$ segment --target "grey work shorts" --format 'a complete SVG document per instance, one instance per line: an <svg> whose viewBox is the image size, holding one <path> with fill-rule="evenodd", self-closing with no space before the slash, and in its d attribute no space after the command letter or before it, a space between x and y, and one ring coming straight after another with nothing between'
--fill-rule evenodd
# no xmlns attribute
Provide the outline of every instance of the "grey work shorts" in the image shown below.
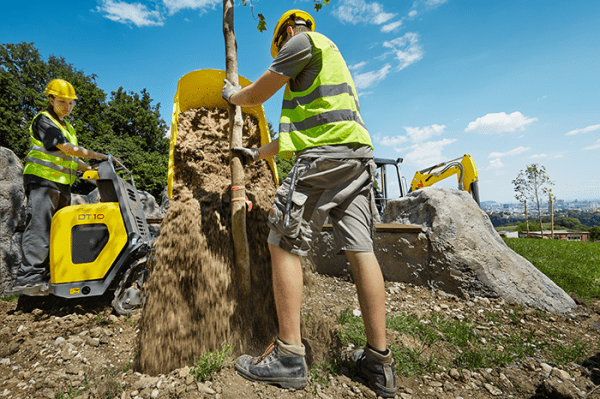
<svg viewBox="0 0 600 399"><path fill-rule="evenodd" d="M292 192L289 222L285 227L285 208L294 170L290 171L284 182L278 189L268 219L270 230L268 242L289 252L303 256L307 255L313 241L317 238L328 216L332 224L335 242L338 249L360 252L373 252L374 214L376 210L372 195L372 187L376 166L372 159L346 159L315 158L311 159L298 159L293 167L297 169L297 179Z"/></svg>

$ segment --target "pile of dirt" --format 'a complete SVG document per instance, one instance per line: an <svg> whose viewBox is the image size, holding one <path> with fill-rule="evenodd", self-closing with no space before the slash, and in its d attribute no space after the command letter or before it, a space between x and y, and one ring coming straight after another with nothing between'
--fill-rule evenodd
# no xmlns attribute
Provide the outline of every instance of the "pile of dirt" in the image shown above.
<svg viewBox="0 0 600 399"><path fill-rule="evenodd" d="M150 374L166 373L183 366L207 351L219 350L223 343L233 344L235 353L266 347L276 333L276 314L271 286L270 256L267 245L268 229L265 222L276 189L271 171L266 161L257 162L245 167L246 192L253 209L247 213L247 224L252 290L248 298L236 286L233 243L231 236L231 177L228 133L229 129L228 112L223 110L200 108L180 113L177 143L174 154L174 184L173 197L156 243L155 262L146 286L147 301L141 322L138 346L139 358L135 368ZM254 148L260 146L260 133L257 120L249 115L244 115L243 134L243 146Z"/></svg>

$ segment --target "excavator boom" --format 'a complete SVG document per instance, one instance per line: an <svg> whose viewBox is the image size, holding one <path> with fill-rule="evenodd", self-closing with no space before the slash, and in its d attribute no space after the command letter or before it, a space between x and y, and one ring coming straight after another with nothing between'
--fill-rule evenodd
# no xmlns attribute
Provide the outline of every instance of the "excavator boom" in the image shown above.
<svg viewBox="0 0 600 399"><path fill-rule="evenodd" d="M477 203L480 204L478 184L478 176L475 164L471 156L466 153L463 157L438 164L420 171L416 172L411 183L410 192L415 191L421 188L430 186L453 175L457 175L458 183L458 189L469 192Z"/></svg>

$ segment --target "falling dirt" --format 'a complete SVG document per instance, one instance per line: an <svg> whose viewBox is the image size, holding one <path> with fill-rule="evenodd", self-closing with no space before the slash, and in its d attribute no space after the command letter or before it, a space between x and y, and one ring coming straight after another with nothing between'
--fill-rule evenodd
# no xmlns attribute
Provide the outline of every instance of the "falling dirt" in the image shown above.
<svg viewBox="0 0 600 399"><path fill-rule="evenodd" d="M137 369L154 376L188 365L206 351L218 351L226 343L234 346L234 353L261 351L277 334L276 314L271 286L270 256L267 245L268 229L266 219L276 189L271 171L266 161L260 161L245 167L246 194L252 203L252 210L247 213L247 226L250 260L252 289L249 296L243 296L236 288L233 244L231 236L231 175L229 163L228 114L225 110L200 108L181 113L179 117L177 145L174 154L174 182L173 197L156 243L154 269L146 284L147 301L140 324ZM256 148L260 145L260 133L256 119L244 114L243 146Z"/></svg>

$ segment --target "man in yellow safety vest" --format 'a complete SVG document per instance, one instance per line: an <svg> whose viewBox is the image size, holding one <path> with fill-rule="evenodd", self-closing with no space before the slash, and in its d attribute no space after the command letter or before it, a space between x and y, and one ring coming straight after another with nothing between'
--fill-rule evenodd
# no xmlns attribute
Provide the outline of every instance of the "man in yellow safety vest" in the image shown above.
<svg viewBox="0 0 600 399"><path fill-rule="evenodd" d="M52 217L61 208L70 205L71 197L71 186L75 182L77 170L87 171L93 169L78 158L107 159L107 155L88 150L78 145L76 133L73 127L65 119L72 111L77 97L73 86L65 80L55 79L50 82L45 90L49 103L47 109L37 114L32 121L30 128L30 137L31 143L24 170L24 184L27 197L27 224L22 239L22 262L17 273L14 292L26 288L35 288L41 291L47 290L49 279L49 259L50 231Z"/></svg>
<svg viewBox="0 0 600 399"><path fill-rule="evenodd" d="M261 357L241 356L234 365L239 374L250 380L274 384L287 388L299 389L307 384L307 368L300 330L300 319L303 279L299 256L306 255L327 218L331 218L336 242L346 253L356 285L367 336L367 347L355 351L351 357L359 374L380 397L394 397L396 392L393 354L387 347L385 329L385 288L381 270L373 251L374 215L376 211L371 190L376 168L374 163L370 136L361 117L357 93L350 73L336 45L326 37L314 31L315 21L308 13L298 10L290 10L281 17L276 25L271 45L271 54L274 60L268 70L253 83L243 89L225 80L222 97L233 105L247 106L261 105L285 85L278 139L257 149L232 148L233 155L240 157L244 164L279 154L288 158L296 154L295 164L283 184L279 187L268 217L270 231L268 242L272 260L273 286L279 324L278 340Z"/></svg>

